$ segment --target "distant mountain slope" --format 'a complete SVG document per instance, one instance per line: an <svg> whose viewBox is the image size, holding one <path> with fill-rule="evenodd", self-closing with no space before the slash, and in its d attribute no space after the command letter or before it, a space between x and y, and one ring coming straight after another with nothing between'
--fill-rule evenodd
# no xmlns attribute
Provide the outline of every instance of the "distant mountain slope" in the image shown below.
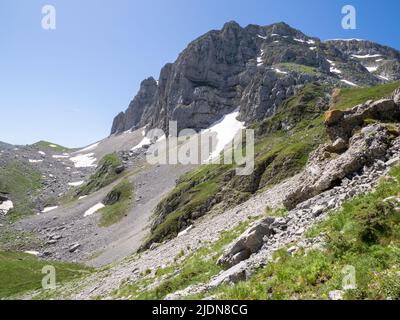
<svg viewBox="0 0 400 320"><path fill-rule="evenodd" d="M247 125L263 119L274 114L283 101L294 94L300 86L312 82L322 82L344 87L372 85L400 79L400 54L397 50L365 40L330 40L322 43L318 38L310 37L284 23L278 23L267 26L250 25L243 28L235 22L227 22L221 30L213 30L193 41L179 56L175 62L166 64L161 71L158 83L152 78L144 80L137 95L133 100L126 111L121 113L114 119L111 134L117 134L133 128L137 128L147 125L147 129L156 128L167 129L169 119L178 121L178 129L187 128L204 129L225 115L240 107L240 120L245 121Z"/></svg>
<svg viewBox="0 0 400 320"><path fill-rule="evenodd" d="M10 144L3 142L0 141L0 149L10 149L14 147Z"/></svg>

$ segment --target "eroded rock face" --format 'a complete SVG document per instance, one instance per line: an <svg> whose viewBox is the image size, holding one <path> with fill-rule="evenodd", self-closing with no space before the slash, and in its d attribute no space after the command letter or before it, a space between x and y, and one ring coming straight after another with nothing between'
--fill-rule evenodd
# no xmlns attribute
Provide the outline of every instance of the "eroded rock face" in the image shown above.
<svg viewBox="0 0 400 320"><path fill-rule="evenodd" d="M374 120L388 122L396 122L400 121L400 106L395 103L393 99L382 99L375 102L369 101L367 103L359 105L349 110L344 111L336 110L328 111L325 116L325 125L329 136L332 141L340 138L346 141L352 136L354 132L360 129L364 125L366 121Z"/></svg>
<svg viewBox="0 0 400 320"><path fill-rule="evenodd" d="M157 88L157 83L154 78L150 77L141 83L139 92L132 101L129 106L125 113L121 112L114 120L113 125L111 130L111 134L120 133L130 129L134 129L139 123L142 117L144 110L149 107L153 104Z"/></svg>
<svg viewBox="0 0 400 320"><path fill-rule="evenodd" d="M159 128L168 133L168 122L173 120L178 122L178 130L189 128L197 130L206 128L226 114L240 108L239 119L249 125L274 114L285 99L289 98L302 86L311 82L321 82L338 87L347 86L341 80L345 79L360 85L372 85L387 81L368 71L363 63L368 59L354 59L353 54L379 54L382 59L381 65L387 60L400 60L400 54L395 50L369 42L361 41L348 42L334 41L323 43L317 38L310 37L284 23L279 23L267 26L250 25L244 28L234 22L228 22L219 30L210 31L189 44L174 63L168 63L162 68L157 86L154 79L146 80L148 85L143 84L138 95L133 101L126 112L118 115L114 120L112 133L118 133L122 131L147 125L147 129ZM332 63L341 71L340 75L331 72ZM400 74L390 76L400 79Z"/></svg>
<svg viewBox="0 0 400 320"><path fill-rule="evenodd" d="M257 223L252 227L247 230L234 242L225 250L222 256L218 259L218 264L227 267L231 267L238 264L240 262L247 259L254 253L258 251L262 246L264 242L264 237L268 237L275 232L272 227L272 225L276 219L269 217Z"/></svg>
<svg viewBox="0 0 400 320"><path fill-rule="evenodd" d="M334 110L325 113L325 124L327 132L333 143L322 145L311 155L307 165L301 177L302 183L290 193L284 203L287 208L293 208L298 204L334 186L347 176L357 172L365 166L379 160L383 160L390 145L392 136L398 134L396 130L392 130L386 125L377 123L366 125L370 122L400 122L400 106L398 102L400 92L398 88L392 95L393 99L383 99L376 101L369 101L346 111Z"/></svg>
<svg viewBox="0 0 400 320"><path fill-rule="evenodd" d="M349 141L349 146L347 150L341 154L331 153L328 151L333 147L330 145L322 145L311 155L306 168L301 177L301 185L288 195L284 203L287 208L293 208L299 203L304 201L334 186L348 175L357 172L366 165L370 164L379 159L383 159L387 150L390 146L389 134L385 125L379 124L374 124L363 128L360 132L356 133Z"/></svg>

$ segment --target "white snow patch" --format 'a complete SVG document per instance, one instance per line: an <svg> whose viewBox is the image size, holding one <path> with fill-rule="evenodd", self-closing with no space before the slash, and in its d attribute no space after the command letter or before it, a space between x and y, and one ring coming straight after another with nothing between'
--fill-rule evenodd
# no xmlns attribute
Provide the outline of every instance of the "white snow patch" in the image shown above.
<svg viewBox="0 0 400 320"><path fill-rule="evenodd" d="M330 64L331 65L330 70L330 72L338 74L340 74L343 72L335 67L336 66L335 62L332 61L328 59L327 60Z"/></svg>
<svg viewBox="0 0 400 320"><path fill-rule="evenodd" d="M313 51L317 49L317 47L310 47L309 49Z"/></svg>
<svg viewBox="0 0 400 320"><path fill-rule="evenodd" d="M311 39L310 39L306 42L309 44L315 44L315 41Z"/></svg>
<svg viewBox="0 0 400 320"><path fill-rule="evenodd" d="M100 143L97 143L93 144L81 150L80 151L80 152L84 152L92 150L96 148L99 144Z"/></svg>
<svg viewBox="0 0 400 320"><path fill-rule="evenodd" d="M66 155L53 155L52 157L55 159L60 159L67 158L70 156Z"/></svg>
<svg viewBox="0 0 400 320"><path fill-rule="evenodd" d="M216 133L217 143L215 150L211 154L207 161L210 161L214 159L219 156L220 152L224 149L225 146L233 140L238 131L245 128L244 123L239 121L236 119L239 114L239 111L235 111L226 115L220 120L215 123L209 128L201 132L204 133Z"/></svg>
<svg viewBox="0 0 400 320"><path fill-rule="evenodd" d="M24 251L24 253L36 256L38 256L40 253L36 251Z"/></svg>
<svg viewBox="0 0 400 320"><path fill-rule="evenodd" d="M301 43L305 43L307 41L297 38L293 38L293 40Z"/></svg>
<svg viewBox="0 0 400 320"><path fill-rule="evenodd" d="M261 50L261 55L257 57L257 66L261 66L263 65L263 61L262 57L264 53L264 50Z"/></svg>
<svg viewBox="0 0 400 320"><path fill-rule="evenodd" d="M43 160L39 160L29 159L29 163L39 163L43 162Z"/></svg>
<svg viewBox="0 0 400 320"><path fill-rule="evenodd" d="M71 182L67 184L70 186L76 187L81 185L85 182L83 181L78 181L76 182Z"/></svg>
<svg viewBox="0 0 400 320"><path fill-rule="evenodd" d="M97 159L94 157L94 153L90 153L86 154L80 154L74 157L70 158L76 168L91 167L96 167L96 165L95 163Z"/></svg>
<svg viewBox="0 0 400 320"><path fill-rule="evenodd" d="M363 39L352 38L346 39L341 39L337 38L339 39L329 39L325 41L357 41L361 42L362 41L367 41Z"/></svg>
<svg viewBox="0 0 400 320"><path fill-rule="evenodd" d="M190 226L184 230L179 233L178 233L177 237L179 237L184 235L188 233L193 227L193 225Z"/></svg>
<svg viewBox="0 0 400 320"><path fill-rule="evenodd" d="M83 195L85 196L81 196L77 199L80 200L81 200L87 197L87 195Z"/></svg>
<svg viewBox="0 0 400 320"><path fill-rule="evenodd" d="M257 37L262 39L265 40L267 39L266 35L265 37L258 34Z"/></svg>
<svg viewBox="0 0 400 320"><path fill-rule="evenodd" d="M43 156L47 155L46 154L46 153L42 151L38 151L39 154Z"/></svg>
<svg viewBox="0 0 400 320"><path fill-rule="evenodd" d="M105 207L105 205L101 203L99 203L95 205L89 209L84 213L84 217L86 217L92 215L101 209Z"/></svg>
<svg viewBox="0 0 400 320"><path fill-rule="evenodd" d="M12 201L8 200L7 201L0 203L0 213L1 213L5 215L12 209L14 208L13 203Z"/></svg>
<svg viewBox="0 0 400 320"><path fill-rule="evenodd" d="M50 143L49 147L56 148L57 148L57 145L51 144Z"/></svg>
<svg viewBox="0 0 400 320"><path fill-rule="evenodd" d="M354 86L358 86L358 85L354 83L347 80L342 79L341 81L349 85Z"/></svg>
<svg viewBox="0 0 400 320"><path fill-rule="evenodd" d="M377 59L376 62L380 62L384 60L385 59Z"/></svg>
<svg viewBox="0 0 400 320"><path fill-rule="evenodd" d="M381 54L377 54L371 55L370 54L364 55L356 55L355 54L351 55L352 57L360 59L363 59L374 58L383 56Z"/></svg>
<svg viewBox="0 0 400 320"><path fill-rule="evenodd" d="M381 75L378 75L378 77L384 80L389 81L389 78Z"/></svg>
<svg viewBox="0 0 400 320"><path fill-rule="evenodd" d="M55 206L51 207L47 207L42 210L42 213L46 213L54 210L58 208L58 206Z"/></svg>
<svg viewBox="0 0 400 320"><path fill-rule="evenodd" d="M151 140L147 137L144 137L140 143L135 146L131 149L133 151L143 147L144 146L150 145L151 144Z"/></svg>
<svg viewBox="0 0 400 320"><path fill-rule="evenodd" d="M273 70L278 73L281 74L288 74L288 72L283 71L277 68L274 68Z"/></svg>
<svg viewBox="0 0 400 320"><path fill-rule="evenodd" d="M373 72L375 72L378 68L378 66L374 66L370 67L366 67L367 70L372 73Z"/></svg>

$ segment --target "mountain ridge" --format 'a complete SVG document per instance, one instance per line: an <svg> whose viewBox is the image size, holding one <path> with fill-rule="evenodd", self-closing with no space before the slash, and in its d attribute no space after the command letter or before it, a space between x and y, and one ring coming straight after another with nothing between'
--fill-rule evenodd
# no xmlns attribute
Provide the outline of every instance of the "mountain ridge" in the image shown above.
<svg viewBox="0 0 400 320"><path fill-rule="evenodd" d="M395 49L366 40L329 40L324 42L315 37L311 37L283 22L262 26L251 24L243 28L235 20L224 24L221 30L212 30L192 41L178 56L174 63L167 63L161 70L158 83L154 80L149 88L145 87L146 82L153 78L146 79L141 85L138 93L125 112L118 113L113 122L111 134L117 134L140 127L159 128L168 132L168 120L178 120L178 129L189 128L197 130L204 129L223 116L240 106L239 119L251 124L273 114L281 103L305 84L319 79L330 82L338 86L372 85L400 79L400 52Z"/></svg>

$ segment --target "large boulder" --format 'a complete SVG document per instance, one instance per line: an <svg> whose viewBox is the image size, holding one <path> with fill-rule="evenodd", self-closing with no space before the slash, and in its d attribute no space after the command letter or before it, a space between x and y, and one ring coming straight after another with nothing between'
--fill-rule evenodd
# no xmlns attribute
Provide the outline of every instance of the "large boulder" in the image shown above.
<svg viewBox="0 0 400 320"><path fill-rule="evenodd" d="M268 217L256 223L242 234L238 239L226 248L223 254L219 259L217 263L225 267L229 268L237 264L242 261L247 259L254 253L259 251L262 246L264 242L264 237L268 237L274 233L272 225L275 219L270 217Z"/></svg>
<svg viewBox="0 0 400 320"><path fill-rule="evenodd" d="M0 193L0 215L6 215L10 210L14 208L13 202L9 199L8 195L3 193Z"/></svg>
<svg viewBox="0 0 400 320"><path fill-rule="evenodd" d="M393 99L395 104L400 107L400 88L399 88L395 90L393 94Z"/></svg>

